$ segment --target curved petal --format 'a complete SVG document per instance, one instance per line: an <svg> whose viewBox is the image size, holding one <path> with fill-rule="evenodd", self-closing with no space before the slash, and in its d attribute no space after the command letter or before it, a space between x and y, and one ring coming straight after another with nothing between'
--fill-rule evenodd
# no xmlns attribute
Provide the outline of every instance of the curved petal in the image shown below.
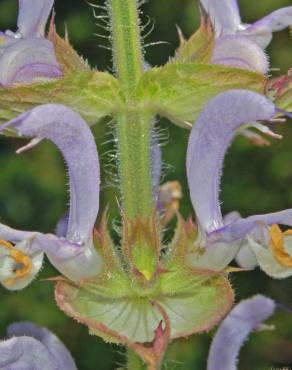
<svg viewBox="0 0 292 370"><path fill-rule="evenodd" d="M251 270L255 269L258 263L255 255L252 250L248 241L244 241L243 245L240 248L237 254L235 259L237 263L240 267L244 269Z"/></svg>
<svg viewBox="0 0 292 370"><path fill-rule="evenodd" d="M236 221L242 218L240 213L237 211L232 211L228 213L223 217L224 225L226 225Z"/></svg>
<svg viewBox="0 0 292 370"><path fill-rule="evenodd" d="M0 224L0 239L3 240L7 240L12 243L15 244L25 239L32 237L37 233L33 232L27 231L22 231L16 230L12 228L2 224Z"/></svg>
<svg viewBox="0 0 292 370"><path fill-rule="evenodd" d="M9 326L7 330L7 335L10 337L14 336L19 337L25 336L33 338L42 344L46 352L49 352L52 362L57 366L53 369L72 370L77 370L75 363L71 355L67 349L61 341L52 333L48 329L41 327L29 322L22 322L18 323L15 323ZM46 367L41 368L46 370Z"/></svg>
<svg viewBox="0 0 292 370"><path fill-rule="evenodd" d="M19 13L17 22L19 31L24 38L33 36L38 37L44 37L45 27L49 16L53 6L54 0L19 0Z"/></svg>
<svg viewBox="0 0 292 370"><path fill-rule="evenodd" d="M51 354L45 347L42 343L33 338L27 337L16 337L10 339L6 341L0 342L0 368L7 370L52 370L56 370L56 363L52 358Z"/></svg>
<svg viewBox="0 0 292 370"><path fill-rule="evenodd" d="M205 269L215 271L221 271L228 266L235 257L239 250L241 246L241 241L231 243L217 242L211 243L203 248L199 248L192 253L188 254L188 262L192 267L200 269Z"/></svg>
<svg viewBox="0 0 292 370"><path fill-rule="evenodd" d="M229 314L221 324L213 339L209 353L207 370L237 370L237 357L244 342L250 333L258 328L262 322L268 318L274 313L275 307L274 301L264 296L259 295L244 301L235 306Z"/></svg>
<svg viewBox="0 0 292 370"><path fill-rule="evenodd" d="M0 127L3 129L10 126L14 126L17 130L19 135L49 139L59 148L63 155L68 166L70 185L70 208L68 226L66 237L70 242L82 244L92 239L92 232L99 208L99 190L100 176L99 161L95 141L90 129L80 116L79 114L62 105L54 104L47 104L35 108L28 112L7 123Z"/></svg>
<svg viewBox="0 0 292 370"><path fill-rule="evenodd" d="M249 245L255 255L260 268L269 276L280 279L288 277L292 275L292 235L291 230L289 230L282 232L278 225L275 224L270 227L262 227L265 232L265 237L255 237L252 233L248 238Z"/></svg>
<svg viewBox="0 0 292 370"><path fill-rule="evenodd" d="M38 245L47 255L50 261L61 273L72 281L77 281L96 276L103 270L103 260L101 256L95 248L91 240L81 245L76 243L69 242L63 238L59 238L54 235L45 235L39 234L37 241Z"/></svg>
<svg viewBox="0 0 292 370"><path fill-rule="evenodd" d="M5 52L6 48L17 42L19 42L19 40L21 37L21 35L20 34L9 31L3 32L0 31L0 56Z"/></svg>
<svg viewBox="0 0 292 370"><path fill-rule="evenodd" d="M219 237L223 241L230 242L244 238L248 234L252 232L259 225L268 225L277 224L289 226L292 226L292 209L289 209L278 212L260 215L255 215L242 219L238 220L233 223L227 225L222 228L215 231L209 235L210 239Z"/></svg>
<svg viewBox="0 0 292 370"><path fill-rule="evenodd" d="M20 40L7 47L0 57L0 84L3 86L9 86L14 83L29 83L42 78L58 78L62 77L62 73L56 59L53 44L48 40L37 38L30 38L28 39Z"/></svg>
<svg viewBox="0 0 292 370"><path fill-rule="evenodd" d="M209 16L213 25L217 37L229 34L235 33L238 29L242 27L241 24L241 20L237 0L200 0L201 3L206 12Z"/></svg>
<svg viewBox="0 0 292 370"><path fill-rule="evenodd" d="M261 19L245 29L245 30L238 32L241 34L248 37L255 42L262 48L266 48L269 44L272 38L272 33L276 31L280 31L292 25L292 6L288 7L282 8L273 12L267 16Z"/></svg>
<svg viewBox="0 0 292 370"><path fill-rule="evenodd" d="M245 90L231 90L227 92L219 94L208 103L195 124L192 129L189 141L187 153L187 175L192 203L194 208L200 225L204 231L210 232L224 226L220 208L219 199L219 185L223 163L225 153L237 129L243 124L247 122L254 122L258 120L270 120L275 114L275 107L267 98L259 94Z"/></svg>
<svg viewBox="0 0 292 370"><path fill-rule="evenodd" d="M62 105L48 104L33 109L2 126L2 129L13 125L17 130L20 136L33 136L39 139L47 138L56 144L62 153L68 166L70 185L70 205L68 225L65 238L42 234L21 232L2 226L4 236L6 240L21 239L26 242L31 235L34 242L35 248L46 252L50 260L60 272L72 280L79 280L97 275L103 266L101 257L94 247L92 237L94 225L99 207L99 182L100 176L98 156L94 138L88 126L78 114ZM34 140L18 152L36 145L40 140Z"/></svg>
<svg viewBox="0 0 292 370"><path fill-rule="evenodd" d="M67 211L61 218L57 223L55 230L55 234L59 237L66 237L66 235L68 227L69 215L69 211Z"/></svg>
<svg viewBox="0 0 292 370"><path fill-rule="evenodd" d="M268 58L264 51L253 41L243 36L233 35L229 35L221 37L216 40L212 58L212 63L216 64L220 64L246 69L260 73L267 74L269 67Z"/></svg>

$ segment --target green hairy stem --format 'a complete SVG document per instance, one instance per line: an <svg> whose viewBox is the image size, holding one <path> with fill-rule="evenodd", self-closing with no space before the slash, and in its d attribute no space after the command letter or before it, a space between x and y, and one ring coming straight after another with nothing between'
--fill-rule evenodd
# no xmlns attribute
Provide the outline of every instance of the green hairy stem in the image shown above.
<svg viewBox="0 0 292 370"><path fill-rule="evenodd" d="M119 166L119 173L120 187L122 199L122 207L125 217L132 220L139 217L143 219L147 219L151 216L153 208L153 197L151 169L151 135L153 116L150 114L139 111L138 99L135 95L136 87L144 70L141 38L140 34L138 5L136 0L108 0L107 5L111 21L111 31L114 66L117 78L120 80L126 102L124 110L117 113L115 117ZM128 351L127 358L127 370L146 370L146 366L140 358L132 351Z"/></svg>
<svg viewBox="0 0 292 370"><path fill-rule="evenodd" d="M122 208L126 218L133 219L137 217L148 218L151 214L153 207L153 202L151 172L151 127L152 117L139 111L137 99L135 95L135 88L143 72L143 64L142 49L139 24L138 6L136 0L108 0L107 5L111 20L111 25L114 65L117 76L121 82L126 101L126 107L124 112L119 112L116 116L116 133L118 141L119 174L122 199Z"/></svg>

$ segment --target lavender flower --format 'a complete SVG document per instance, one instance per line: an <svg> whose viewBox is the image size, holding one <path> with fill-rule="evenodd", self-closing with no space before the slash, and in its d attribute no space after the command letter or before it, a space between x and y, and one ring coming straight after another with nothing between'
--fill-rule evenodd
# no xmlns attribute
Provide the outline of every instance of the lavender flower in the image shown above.
<svg viewBox="0 0 292 370"><path fill-rule="evenodd" d="M10 339L0 342L0 368L7 370L71 370L78 370L70 353L59 339L47 329L28 322L22 322L10 325L7 330L7 334Z"/></svg>
<svg viewBox="0 0 292 370"><path fill-rule="evenodd" d="M268 231L273 239L273 230L268 225L281 224L292 226L292 209L270 214L252 216L245 219L238 217L230 217L224 221L221 212L219 198L219 186L224 156L229 145L238 128L247 122L253 122L253 126L258 127L257 120L272 120L276 113L276 109L273 103L263 96L256 93L244 90L231 90L215 97L208 103L192 129L188 146L187 157L187 174L192 204L195 210L199 227L199 233L191 259L191 264L196 267L217 270L223 270L236 255L243 243L259 240L265 245L265 240L261 238L263 228ZM278 263L277 259L273 258L272 264Z"/></svg>
<svg viewBox="0 0 292 370"><path fill-rule="evenodd" d="M0 224L0 250L4 250L0 256L1 266L0 275L2 284L9 289L19 289L28 284L39 270L43 251L45 252L52 263L60 272L72 280L78 280L96 275L101 271L102 263L100 255L93 245L93 230L99 207L99 184L100 174L98 156L93 136L87 125L78 114L61 105L49 104L37 107L2 126L3 129L12 126L16 129L21 136L36 137L18 153L33 146L42 139L47 138L57 145L64 157L68 167L70 190L70 202L69 217L65 237L35 232L17 231ZM17 257L21 252L22 260ZM23 262L25 257L27 265Z"/></svg>
<svg viewBox="0 0 292 370"><path fill-rule="evenodd" d="M57 62L53 44L44 37L45 31L45 27L53 5L53 0L19 0L19 14L17 23L18 29L16 32L8 31L0 33L0 85L6 87L18 83L29 83L37 81L41 79L56 78L62 77L62 72Z"/></svg>
<svg viewBox="0 0 292 370"><path fill-rule="evenodd" d="M275 307L274 301L264 296L259 295L250 299L243 301L236 305L221 324L213 339L208 358L208 365L207 370L237 370L237 358L241 347L248 336L251 332L258 329L263 321L270 317L274 313Z"/></svg>
<svg viewBox="0 0 292 370"><path fill-rule="evenodd" d="M253 70L265 74L268 72L269 65L267 57L263 50L268 46L272 39L272 33L284 29L292 24L292 7L288 7L277 10L252 24L246 24L242 22L239 11L238 5L236 0L200 0L204 8L210 17L215 30L216 42L212 59L213 63L229 65Z"/></svg>

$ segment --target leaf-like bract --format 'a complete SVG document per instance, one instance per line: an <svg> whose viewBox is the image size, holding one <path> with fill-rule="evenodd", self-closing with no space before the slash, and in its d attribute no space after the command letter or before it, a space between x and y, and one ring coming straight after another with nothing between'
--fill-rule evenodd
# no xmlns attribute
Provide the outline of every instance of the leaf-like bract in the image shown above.
<svg viewBox="0 0 292 370"><path fill-rule="evenodd" d="M137 94L144 108L167 118L173 122L183 127L190 128L207 102L216 95L224 91L232 89L246 89L261 93L263 93L265 88L266 80L264 76L259 74L242 69L210 64L179 64L171 63L159 68L154 68L146 72L142 77L137 88Z"/></svg>
<svg viewBox="0 0 292 370"><path fill-rule="evenodd" d="M233 293L227 280L222 275L209 272L189 269L185 271L167 271L161 274L153 285L139 289L135 282L131 280L123 273L116 273L106 274L101 278L78 286L62 281L58 282L56 288L56 297L59 307L70 316L87 325L92 332L101 336L108 341L120 343L125 343L124 337L131 342L143 343L154 341L155 331L163 319L157 305L163 308L170 322L171 338L186 336L212 328L228 311L233 301Z"/></svg>
<svg viewBox="0 0 292 370"><path fill-rule="evenodd" d="M53 103L62 104L78 112L89 125L93 125L104 117L113 113L120 103L119 87L119 83L114 77L107 73L94 71L86 71L76 74L70 74L64 78L52 81L41 81L37 83L26 85L19 85L9 88L0 88L0 123L3 123L41 104ZM4 133L13 135L13 132L4 131Z"/></svg>

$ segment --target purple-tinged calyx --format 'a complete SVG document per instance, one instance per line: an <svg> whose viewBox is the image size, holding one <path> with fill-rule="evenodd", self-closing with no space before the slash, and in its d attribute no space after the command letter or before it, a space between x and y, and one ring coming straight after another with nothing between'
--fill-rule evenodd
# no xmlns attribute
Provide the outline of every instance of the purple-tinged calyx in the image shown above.
<svg viewBox="0 0 292 370"><path fill-rule="evenodd" d="M53 44L45 38L45 27L53 5L53 0L19 0L18 30L16 32L8 31L0 33L0 85L6 87L17 83L22 84L35 82L42 79L59 78L63 75L61 70L57 62Z"/></svg>
<svg viewBox="0 0 292 370"><path fill-rule="evenodd" d="M59 369L66 370L78 370L71 355L62 342L53 334L47 329L28 322L21 322L10 325L7 330L8 339L0 342L0 369L27 370L35 369L33 370L55 370Z"/></svg>
<svg viewBox="0 0 292 370"><path fill-rule="evenodd" d="M99 207L99 191L100 173L98 156L94 138L88 126L77 113L64 106L55 104L48 104L37 107L2 126L2 130L13 125L20 136L34 137L31 143L27 145L24 149L30 148L43 139L49 139L59 148L67 164L69 176L70 194L70 205L68 222L65 235L59 237L53 234L43 234L35 232L22 232L11 229L0 224L0 239L13 243L17 251L19 244L32 239L34 250L44 251L54 266L63 274L70 279L75 281L95 276L101 271L103 265L101 257L93 245L93 230Z"/></svg>
<svg viewBox="0 0 292 370"><path fill-rule="evenodd" d="M258 295L250 299L245 300L236 305L220 325L213 339L209 352L207 370L237 370L238 355L241 348L250 333L259 329L264 321L270 317L274 313L276 306L275 302L269 298L261 295Z"/></svg>
<svg viewBox="0 0 292 370"><path fill-rule="evenodd" d="M203 7L211 19L215 31L216 41L213 58L213 62L217 63L254 70L258 72L266 74L268 71L268 61L263 49L266 48L272 39L272 33L286 28L292 24L292 7L282 8L273 12L267 16L252 24L244 24L241 19L237 0L200 0Z"/></svg>
<svg viewBox="0 0 292 370"><path fill-rule="evenodd" d="M187 150L187 174L192 204L196 213L199 229L199 235L195 248L199 250L197 255L192 253L191 263L196 267L217 270L222 270L231 262L247 237L252 237L255 228L276 224L292 225L292 209L271 214L251 216L245 219L237 218L223 220L219 199L219 188L224 156L238 128L248 122L258 128L257 120L272 120L276 113L275 105L262 95L246 90L230 90L215 97L208 103L192 129Z"/></svg>

